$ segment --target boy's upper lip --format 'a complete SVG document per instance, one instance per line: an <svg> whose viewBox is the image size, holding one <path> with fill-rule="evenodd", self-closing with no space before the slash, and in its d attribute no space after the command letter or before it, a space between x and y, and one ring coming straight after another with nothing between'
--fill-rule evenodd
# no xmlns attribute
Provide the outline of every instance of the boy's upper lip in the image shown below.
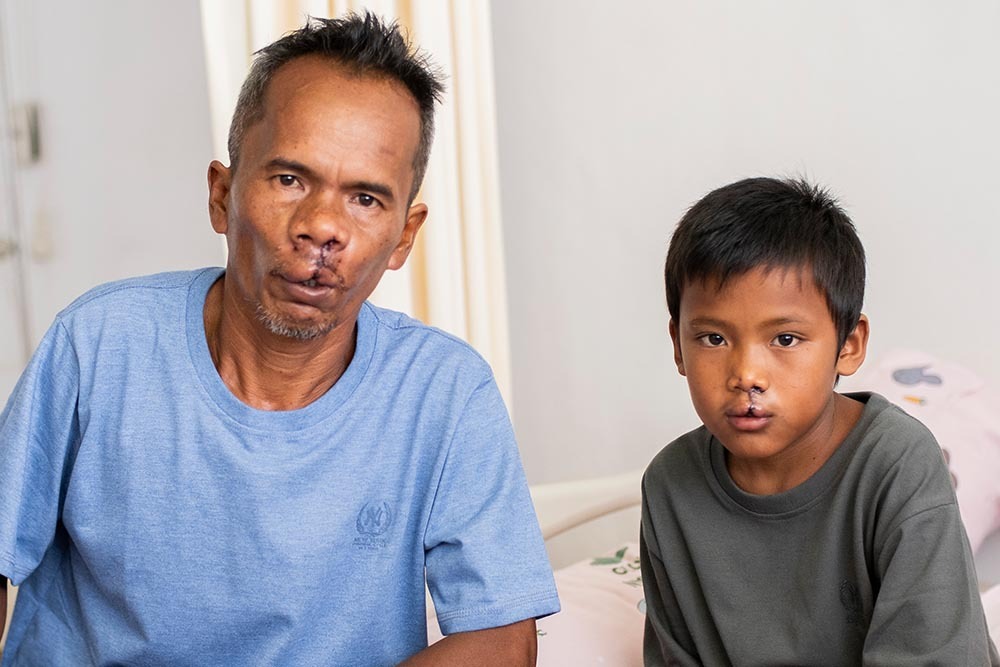
<svg viewBox="0 0 1000 667"><path fill-rule="evenodd" d="M738 406L733 406L725 410L725 417L730 418L750 417L759 418L765 418L772 417L773 413L758 404L744 403Z"/></svg>

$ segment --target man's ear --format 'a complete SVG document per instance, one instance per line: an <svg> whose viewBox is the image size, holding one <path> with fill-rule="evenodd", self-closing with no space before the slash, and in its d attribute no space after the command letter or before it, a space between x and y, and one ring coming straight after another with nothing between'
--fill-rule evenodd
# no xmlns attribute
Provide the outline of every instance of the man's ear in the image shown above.
<svg viewBox="0 0 1000 667"><path fill-rule="evenodd" d="M231 188L232 170L217 160L213 160L209 165L207 177L209 190L209 210L211 223L215 232L222 235L226 234L228 227L228 218L229 196Z"/></svg>
<svg viewBox="0 0 1000 667"><path fill-rule="evenodd" d="M403 266L413 246L417 233L426 219L428 212L427 204L420 203L409 206L402 234L399 242L390 257L387 269L398 270Z"/></svg>
<svg viewBox="0 0 1000 667"><path fill-rule="evenodd" d="M836 369L837 375L846 376L854 374L865 360L869 333L869 322L866 315L861 314L858 322L855 328L848 336L838 355Z"/></svg>
<svg viewBox="0 0 1000 667"><path fill-rule="evenodd" d="M674 353L674 360L678 371L681 376L686 376L681 350L679 338L679 334L677 326L672 317L668 326L669 332L672 342Z"/></svg>

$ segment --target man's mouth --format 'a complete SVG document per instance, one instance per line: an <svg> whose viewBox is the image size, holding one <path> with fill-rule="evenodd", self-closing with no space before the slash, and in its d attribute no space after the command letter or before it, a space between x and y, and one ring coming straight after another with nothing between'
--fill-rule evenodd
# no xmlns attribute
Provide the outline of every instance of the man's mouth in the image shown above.
<svg viewBox="0 0 1000 667"><path fill-rule="evenodd" d="M274 275L287 283L312 289L317 288L335 289L340 283L335 275L327 271L309 270L307 271L275 271Z"/></svg>

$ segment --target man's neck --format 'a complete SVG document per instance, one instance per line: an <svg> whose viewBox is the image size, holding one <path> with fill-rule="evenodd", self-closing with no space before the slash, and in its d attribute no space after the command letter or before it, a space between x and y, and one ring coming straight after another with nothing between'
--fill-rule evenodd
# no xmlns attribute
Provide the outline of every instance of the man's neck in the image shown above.
<svg viewBox="0 0 1000 667"><path fill-rule="evenodd" d="M300 409L312 403L328 391L345 372L354 354L356 339L356 317L341 323L329 332L314 339L304 341L273 333L252 315L234 305L225 297L224 276L209 289L204 308L204 326L209 350L214 364L223 382L238 399L253 408L272 411Z"/></svg>

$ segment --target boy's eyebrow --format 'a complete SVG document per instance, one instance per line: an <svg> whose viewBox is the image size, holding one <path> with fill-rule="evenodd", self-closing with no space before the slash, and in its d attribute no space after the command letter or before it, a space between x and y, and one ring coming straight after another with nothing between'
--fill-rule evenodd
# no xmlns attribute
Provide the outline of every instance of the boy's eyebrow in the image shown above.
<svg viewBox="0 0 1000 667"><path fill-rule="evenodd" d="M709 317L697 317L688 322L689 326L696 327L717 327L721 328L731 325L727 321ZM759 325L763 328L769 328L794 324L802 324L806 322L805 320L793 317L783 316L764 321Z"/></svg>
<svg viewBox="0 0 1000 667"><path fill-rule="evenodd" d="M724 327L729 324L725 321L707 317L701 317L693 319L688 322L689 326L698 327Z"/></svg>

